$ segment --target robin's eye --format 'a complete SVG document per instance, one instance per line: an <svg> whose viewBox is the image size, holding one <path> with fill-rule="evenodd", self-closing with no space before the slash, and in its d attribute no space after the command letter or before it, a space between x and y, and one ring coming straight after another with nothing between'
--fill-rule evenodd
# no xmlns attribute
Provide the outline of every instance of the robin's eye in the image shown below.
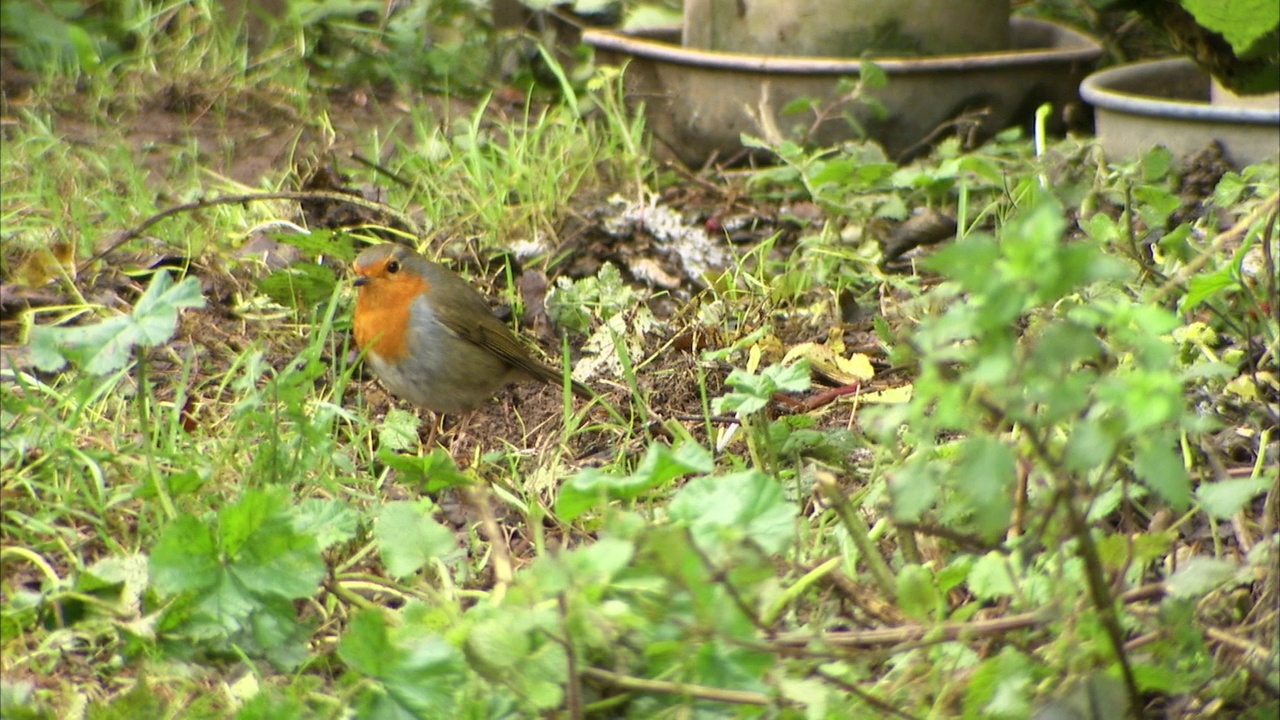
<svg viewBox="0 0 1280 720"><path fill-rule="evenodd" d="M394 274L398 272L400 268L399 261L393 260L387 263L386 270L388 274Z"/></svg>

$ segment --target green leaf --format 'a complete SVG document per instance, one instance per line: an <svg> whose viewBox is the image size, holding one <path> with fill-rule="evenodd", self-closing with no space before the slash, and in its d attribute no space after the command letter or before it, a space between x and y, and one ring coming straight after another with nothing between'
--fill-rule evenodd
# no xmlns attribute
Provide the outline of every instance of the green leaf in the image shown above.
<svg viewBox="0 0 1280 720"><path fill-rule="evenodd" d="M969 573L968 586L975 596L983 600L989 600L1013 596L1016 591L1016 584L1010 570L1011 559L995 550L981 557L975 562Z"/></svg>
<svg viewBox="0 0 1280 720"><path fill-rule="evenodd" d="M1005 443L988 436L976 436L962 442L959 460L955 467L955 483L959 491L968 496L977 527L985 537L993 538L1006 531L1012 510L1012 490L1015 472L1015 457L1013 452Z"/></svg>
<svg viewBox="0 0 1280 720"><path fill-rule="evenodd" d="M1126 432L1132 436L1141 437L1176 420L1183 408L1183 399L1179 379L1165 371L1148 372L1134 371L1123 377L1114 376L1103 387L1118 391L1126 422Z"/></svg>
<svg viewBox="0 0 1280 720"><path fill-rule="evenodd" d="M425 566L430 559L457 552L457 544L453 532L441 525L420 509L415 502L393 502L383 506L379 514L375 535L383 562L389 574L395 577L403 577L413 574Z"/></svg>
<svg viewBox="0 0 1280 720"><path fill-rule="evenodd" d="M86 575L92 574L98 581L113 589L112 596L123 609L139 609L141 598L149 584L149 559L143 554L132 554L123 556L111 556L103 558L92 565ZM93 592L92 588L83 587L78 579L77 589L83 592Z"/></svg>
<svg viewBox="0 0 1280 720"><path fill-rule="evenodd" d="M1172 152L1161 145L1157 145L1147 152L1140 160L1140 165L1143 181L1147 183L1154 183L1167 177L1173 167L1174 156ZM1143 187L1138 187L1134 191L1146 189Z"/></svg>
<svg viewBox="0 0 1280 720"><path fill-rule="evenodd" d="M1102 348L1095 329L1069 322L1058 322L1049 326L1035 343L1032 354L1033 361L1044 365L1050 373L1066 371L1079 363L1095 361L1101 354Z"/></svg>
<svg viewBox="0 0 1280 720"><path fill-rule="evenodd" d="M1266 477L1229 479L1203 483L1196 490L1197 499L1207 512L1219 519L1225 520L1231 518L1247 504L1267 490L1270 482Z"/></svg>
<svg viewBox="0 0 1280 720"><path fill-rule="evenodd" d="M229 506L219 513L220 542L223 550L229 555L235 555L249 542L254 534L260 531L263 525L276 517L283 504L283 499L279 494L260 490L252 490L245 493L239 502Z"/></svg>
<svg viewBox="0 0 1280 720"><path fill-rule="evenodd" d="M897 604L907 616L922 621L931 619L940 606L941 597L932 574L927 567L917 564L906 564L896 573L897 597Z"/></svg>
<svg viewBox="0 0 1280 720"><path fill-rule="evenodd" d="M945 246L931 254L923 263L926 268L940 272L960 283L965 290L976 293L982 292L999 280L997 274L992 271L998 261L1000 249L994 238L986 234L972 233L959 241Z"/></svg>
<svg viewBox="0 0 1280 720"><path fill-rule="evenodd" d="M1173 438L1167 433L1160 433L1154 438L1143 438L1138 446L1134 460L1135 473L1144 484L1169 503L1176 510L1181 511L1186 509L1190 502L1190 479L1181 457L1175 450Z"/></svg>
<svg viewBox="0 0 1280 720"><path fill-rule="evenodd" d="M104 375L118 370L130 361L135 347L153 347L169 340L176 330L179 310L186 308L197 308L205 305L199 280L190 276L175 286L167 270L154 274L149 286L130 313L113 317L93 325L66 327L32 327L29 338L32 359L38 369L48 372L59 370L70 360L92 375Z"/></svg>
<svg viewBox="0 0 1280 720"><path fill-rule="evenodd" d="M447 451L437 446L428 456L403 455L386 447L380 447L376 456L379 461L402 474L405 482L413 481L419 483L425 492L435 492L444 488L465 486L471 483L472 479L457 469L456 465Z"/></svg>
<svg viewBox="0 0 1280 720"><path fill-rule="evenodd" d="M607 584L630 563L635 554L635 545L630 541L612 537L603 537L592 544L569 551L562 552L560 556L569 567L576 582Z"/></svg>
<svg viewBox="0 0 1280 720"><path fill-rule="evenodd" d="M669 510L672 519L687 525L700 546L711 548L728 548L747 539L768 553L781 553L794 539L797 508L785 500L780 484L761 472L752 470L723 476L703 477L692 480L673 498Z"/></svg>
<svg viewBox="0 0 1280 720"><path fill-rule="evenodd" d="M313 537L319 549L324 550L336 544L346 542L355 537L360 516L355 510L339 500L328 500L315 498L303 502L296 512L294 528L298 534Z"/></svg>
<svg viewBox="0 0 1280 720"><path fill-rule="evenodd" d="M1219 207L1228 207L1237 203L1248 187L1247 183L1240 173L1233 171L1227 171L1215 187L1212 198L1213 204Z"/></svg>
<svg viewBox="0 0 1280 720"><path fill-rule="evenodd" d="M287 599L297 599L312 596L327 571L315 538L300 534L295 528L295 518L292 510L284 504L282 492L249 491L240 502L224 510L220 516L223 538L223 547L230 560L227 569L248 591L261 597L275 596Z"/></svg>
<svg viewBox="0 0 1280 720"><path fill-rule="evenodd" d="M166 713L167 700L165 691L158 692L152 686L154 681L142 678L128 691L111 699L109 703L91 705L86 717L90 720L130 720L137 718L165 717ZM22 715L9 715L9 706L4 706L6 720L22 718ZM38 715L33 717L46 717Z"/></svg>
<svg viewBox="0 0 1280 720"><path fill-rule="evenodd" d="M883 87L887 84L888 78L883 68L871 60L863 57L860 62L859 76L867 88L876 89Z"/></svg>
<svg viewBox="0 0 1280 720"><path fill-rule="evenodd" d="M312 257L324 255L346 262L352 262L357 254L351 234L344 230L339 231L323 228L314 228L309 233L291 232L268 232L267 235L278 242L292 246L302 251L303 256Z"/></svg>
<svg viewBox="0 0 1280 720"><path fill-rule="evenodd" d="M1085 472L1101 466L1109 460L1117 445L1117 433L1100 422L1092 419L1086 419L1077 423L1067 442L1065 457L1067 468L1075 472Z"/></svg>
<svg viewBox="0 0 1280 720"><path fill-rule="evenodd" d="M908 462L900 471L894 474L890 482L889 488L893 503L893 512L896 519L906 522L916 522L932 507L938 496L939 486L935 464L929 460L917 457Z"/></svg>
<svg viewBox="0 0 1280 720"><path fill-rule="evenodd" d="M973 562L973 557L966 555L957 557L935 574L935 582L940 592L947 593L961 584L968 578Z"/></svg>
<svg viewBox="0 0 1280 720"><path fill-rule="evenodd" d="M808 390L811 385L811 369L808 361L802 359L790 365L771 365L764 370L762 374L778 390L785 392L802 392Z"/></svg>
<svg viewBox="0 0 1280 720"><path fill-rule="evenodd" d="M975 671L966 692L963 717L967 720L1010 718L1024 718L1032 716L1031 700L1034 696L1034 677L1031 671L1035 668L1035 663L1020 651L1006 646L998 655L983 662Z"/></svg>
<svg viewBox="0 0 1280 720"><path fill-rule="evenodd" d="M822 163L817 170L809 175L810 184L815 187L822 187L828 185L839 185L846 186L852 184L852 180L856 175L860 165L856 160L850 159L846 160L832 160Z"/></svg>
<svg viewBox="0 0 1280 720"><path fill-rule="evenodd" d="M763 409L768 403L772 392L770 384L762 377L735 368L726 379L726 384L737 390L712 401L713 413L735 412L740 418Z"/></svg>
<svg viewBox="0 0 1280 720"><path fill-rule="evenodd" d="M1188 262L1200 252L1189 241L1193 238L1192 223L1182 222L1159 238L1158 245L1160 252L1169 260L1174 260L1182 262Z"/></svg>
<svg viewBox="0 0 1280 720"><path fill-rule="evenodd" d="M364 675L375 678L381 678L387 674L388 667L395 663L395 650L392 646L382 612L376 609L367 609L359 612L349 622L347 631L340 641L337 650L339 658L352 669Z"/></svg>
<svg viewBox="0 0 1280 720"><path fill-rule="evenodd" d="M1198 598L1218 588L1233 578L1236 571L1236 565L1226 561L1202 556L1195 556L1183 562L1179 568L1166 582L1166 588L1171 596L1177 598Z"/></svg>
<svg viewBox="0 0 1280 720"><path fill-rule="evenodd" d="M1042 706L1034 717L1044 720L1074 718L1087 718L1091 720L1125 720L1129 715L1129 704L1125 687L1121 681L1103 671L1092 671L1082 679L1067 682L1064 689L1057 692L1057 698ZM1142 674L1143 664L1137 661L1133 666L1140 690L1149 691L1158 689L1143 682ZM1169 685L1164 685L1160 690L1172 694L1179 692Z"/></svg>
<svg viewBox="0 0 1280 720"><path fill-rule="evenodd" d="M716 399L712 402L713 411L718 413L727 412L734 412L740 417L752 414L766 407L775 392L797 392L807 390L812 382L809 361L802 359L790 365L775 364L765 368L759 375L736 369L726 379L726 384L736 390Z"/></svg>
<svg viewBox="0 0 1280 720"><path fill-rule="evenodd" d="M276 271L258 281L258 287L261 292L280 305L298 310L307 310L324 304L332 295L337 285L337 279L332 269L314 262L301 262Z"/></svg>
<svg viewBox="0 0 1280 720"><path fill-rule="evenodd" d="M962 156L959 160L958 169L964 172L972 173L985 182L999 185L1004 180L1004 168L996 159L989 156L975 154Z"/></svg>
<svg viewBox="0 0 1280 720"><path fill-rule="evenodd" d="M315 539L298 533L293 526L296 519L281 492L249 491L239 502L219 512L216 533L209 529L209 523L190 515L180 516L166 528L151 555L152 585L161 593L182 594L166 618L170 632L187 634L224 651L233 644L242 652L266 657L282 669L293 667L305 659L305 639L310 630L299 622L292 601L313 595L326 569Z"/></svg>
<svg viewBox="0 0 1280 720"><path fill-rule="evenodd" d="M1106 245L1114 242L1120 238L1121 234L1115 220L1104 213L1094 213L1087 221L1081 223L1081 229L1085 231L1089 238L1102 245Z"/></svg>
<svg viewBox="0 0 1280 720"><path fill-rule="evenodd" d="M281 691L273 687L267 687L259 690L256 694L249 698L235 715L235 720L277 720L281 718L294 718L305 717L309 711L305 702L300 698L289 695L282 695Z"/></svg>
<svg viewBox="0 0 1280 720"><path fill-rule="evenodd" d="M1265 39L1280 27L1280 5L1273 0L1180 0L1181 4L1194 16L1199 24L1212 31L1220 34L1230 43L1237 57L1250 57L1256 45L1266 44Z"/></svg>
<svg viewBox="0 0 1280 720"><path fill-rule="evenodd" d="M379 447L395 451L407 451L416 448L419 442L419 428L422 422L416 413L397 408L391 408L378 429Z"/></svg>
<svg viewBox="0 0 1280 720"><path fill-rule="evenodd" d="M564 648L548 639L546 630L560 625L554 612L542 609L523 610L503 608L495 611L485 609L468 615L479 618L466 638L465 652L472 668L491 681L511 686L519 695L538 708L548 709L563 703L563 687L568 675L567 659Z"/></svg>
<svg viewBox="0 0 1280 720"><path fill-rule="evenodd" d="M710 453L696 442L686 441L674 450L665 445L657 444L650 446L635 475L644 478L645 483L650 486L658 486L692 473L708 473L714 470L714 461ZM636 494L620 496L628 499L636 496Z"/></svg>
<svg viewBox="0 0 1280 720"><path fill-rule="evenodd" d="M181 515L164 530L150 554L150 570L153 586L163 594L174 594L187 591L196 591L209 589L217 583L221 570L214 535L211 528L192 515Z"/></svg>
<svg viewBox="0 0 1280 720"><path fill-rule="evenodd" d="M714 469L714 462L709 452L694 442L685 442L674 451L661 444L651 444L635 472L622 476L612 475L598 469L589 469L576 474L561 488L556 505L556 514L566 522L574 520L593 507L610 500L631 500L652 489L660 487L678 478L695 473L708 473Z"/></svg>
<svg viewBox="0 0 1280 720"><path fill-rule="evenodd" d="M1133 188L1133 194L1139 214L1149 229L1163 229L1172 213L1178 209L1182 200L1175 194L1167 190L1152 185L1141 185Z"/></svg>
<svg viewBox="0 0 1280 720"><path fill-rule="evenodd" d="M363 610L353 618L347 633L338 644L338 656L354 670L378 682L379 688L365 691L360 701L366 718L456 718L456 689L464 683L464 659L459 651L439 637L409 628L400 633L390 633L380 610Z"/></svg>
<svg viewBox="0 0 1280 720"><path fill-rule="evenodd" d="M1197 274L1191 277L1187 285L1187 291L1182 300L1180 306L1182 312L1188 312L1195 309L1206 300L1218 295L1229 288L1238 288L1239 284L1230 267L1224 267L1215 272Z"/></svg>

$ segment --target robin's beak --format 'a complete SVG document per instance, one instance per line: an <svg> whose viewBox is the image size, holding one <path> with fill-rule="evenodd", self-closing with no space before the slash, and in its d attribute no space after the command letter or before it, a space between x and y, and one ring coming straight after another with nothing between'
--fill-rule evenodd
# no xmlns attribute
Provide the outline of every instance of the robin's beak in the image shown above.
<svg viewBox="0 0 1280 720"><path fill-rule="evenodd" d="M369 283L369 276L361 275L356 278L353 283L353 286L357 287L361 287Z"/></svg>

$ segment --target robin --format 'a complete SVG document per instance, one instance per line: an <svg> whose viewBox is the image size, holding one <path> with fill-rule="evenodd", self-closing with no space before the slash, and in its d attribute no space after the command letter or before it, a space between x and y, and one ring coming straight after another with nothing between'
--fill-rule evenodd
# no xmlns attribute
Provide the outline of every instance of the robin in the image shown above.
<svg viewBox="0 0 1280 720"><path fill-rule="evenodd" d="M511 330L493 314L483 296L457 274L404 246L386 242L364 250L354 262L358 292L354 318L354 339L378 378L395 395L414 404L439 413L459 413L474 409L510 382L533 381L561 384L562 372L533 358ZM583 384L572 380L572 392L581 398L592 399L595 394Z"/></svg>

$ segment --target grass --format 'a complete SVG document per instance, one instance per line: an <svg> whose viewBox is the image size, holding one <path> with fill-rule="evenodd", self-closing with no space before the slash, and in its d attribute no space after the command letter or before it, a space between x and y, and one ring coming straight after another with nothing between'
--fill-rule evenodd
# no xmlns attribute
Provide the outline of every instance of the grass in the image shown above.
<svg viewBox="0 0 1280 720"><path fill-rule="evenodd" d="M618 74L602 68L585 81L557 67L558 94L512 103L504 92L440 99L396 83L407 26L361 27L351 14L294 18L284 38L255 57L219 30L209 3L131 7L137 52L38 76L39 89L6 107L0 192L6 296L0 386L0 644L4 717L1027 717L1037 710L1104 707L1095 715L1266 717L1278 693L1275 470L1277 166L1272 162L1230 173L1198 192L1167 152L1107 163L1088 138L1056 139L1043 154L1016 132L969 151L950 141L906 168L887 163L874 147L782 148L779 168L687 177L649 160L642 122L624 107ZM511 307L514 325L551 360L585 372L603 400L587 405L549 388L515 387L426 446L433 420L391 400L363 370L349 340L351 295L345 268L358 246L390 238L414 242ZM126 231L175 204L260 189L293 190L326 163L345 173L324 190L368 189L428 230L420 239L353 205L343 229L286 201L227 203L175 214L100 257ZM957 238L887 268L880 242L914 209L927 206L958 218ZM724 267L690 277L661 234L658 209L680 211L680 233L732 226ZM453 62L490 41L479 36L436 48L429 86L474 87ZM448 4L413 7L436 27L473 27L474 14ZM680 281L661 290L641 280L647 262ZM263 256L298 248L291 264Z"/></svg>

